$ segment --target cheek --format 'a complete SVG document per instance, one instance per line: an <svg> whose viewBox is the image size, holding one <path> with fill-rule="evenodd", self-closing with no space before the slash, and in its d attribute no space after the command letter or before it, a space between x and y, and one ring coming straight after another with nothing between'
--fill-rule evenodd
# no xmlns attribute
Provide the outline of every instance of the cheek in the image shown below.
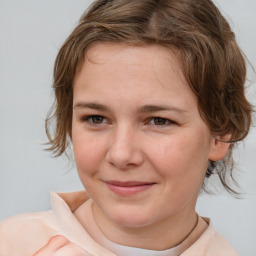
<svg viewBox="0 0 256 256"><path fill-rule="evenodd" d="M150 144L154 145L152 156L154 156L153 161L158 170L161 171L166 172L166 174L173 175L178 175L182 170L185 163L185 162L189 160L185 158L187 157L188 159L190 149L187 145L187 141L185 137L174 137L173 135L173 138L163 140L160 144L155 142Z"/></svg>
<svg viewBox="0 0 256 256"><path fill-rule="evenodd" d="M73 132L73 148L77 169L80 176L85 176L94 174L98 169L98 165L101 161L104 156L104 147L103 142L99 140L94 136L90 136L90 134L86 134L80 131Z"/></svg>
<svg viewBox="0 0 256 256"><path fill-rule="evenodd" d="M77 170L80 180L87 191L91 196L91 191L94 191L93 187L95 186L94 182L92 182L94 178L97 174L97 170L101 169L100 168L99 165L100 161L99 156L99 151L95 145L95 144L84 142L81 139L78 143L74 143L73 146L75 159Z"/></svg>
<svg viewBox="0 0 256 256"><path fill-rule="evenodd" d="M166 179L170 179L174 183L192 183L190 182L200 183L204 176L206 169L208 161L208 146L206 141L190 136L178 136L164 143L157 145L154 149L153 155L156 155L152 161L159 173L161 175Z"/></svg>
<svg viewBox="0 0 256 256"><path fill-rule="evenodd" d="M164 186L163 188L164 190L163 194L169 195L170 204L171 209L178 209L192 200L196 198L200 190L205 174L205 166L208 161L206 153L206 149L203 145L200 149L200 143L192 139L192 137L184 137L178 140L173 140L161 147L159 146L155 153L156 157L155 158L154 165L159 174L162 178ZM165 205L166 201L163 201L163 205Z"/></svg>

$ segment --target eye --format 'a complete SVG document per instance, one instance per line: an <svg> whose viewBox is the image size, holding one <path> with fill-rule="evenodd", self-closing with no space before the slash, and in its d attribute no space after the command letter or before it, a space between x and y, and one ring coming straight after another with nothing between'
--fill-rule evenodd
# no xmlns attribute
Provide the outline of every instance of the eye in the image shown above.
<svg viewBox="0 0 256 256"><path fill-rule="evenodd" d="M86 121L92 124L103 124L107 122L105 118L102 116L97 115L93 115L91 116L87 116L82 118L82 121Z"/></svg>
<svg viewBox="0 0 256 256"><path fill-rule="evenodd" d="M160 126L168 125L174 123L173 121L163 118L159 117L155 117L151 119L149 123L150 124Z"/></svg>

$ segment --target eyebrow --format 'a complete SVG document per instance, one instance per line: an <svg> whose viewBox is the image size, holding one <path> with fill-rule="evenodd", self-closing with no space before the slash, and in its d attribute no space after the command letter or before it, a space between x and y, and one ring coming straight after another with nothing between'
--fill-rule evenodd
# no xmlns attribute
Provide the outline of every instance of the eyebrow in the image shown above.
<svg viewBox="0 0 256 256"><path fill-rule="evenodd" d="M76 108L88 108L96 110L107 111L110 109L104 105L96 103L88 102L89 103L85 102L79 102L75 104L73 108L75 109Z"/></svg>
<svg viewBox="0 0 256 256"><path fill-rule="evenodd" d="M184 113L189 112L183 109L172 106L160 105L147 105L140 107L137 111L138 114L142 114L151 113L162 111L171 111L180 113ZM109 108L106 106L98 103L90 102L79 102L75 104L73 108L86 108L103 111L109 111Z"/></svg>
<svg viewBox="0 0 256 256"><path fill-rule="evenodd" d="M140 107L137 112L140 113L151 113L161 111L171 111L181 113L183 113L188 112L186 110L172 106L160 105L146 105L141 107Z"/></svg>

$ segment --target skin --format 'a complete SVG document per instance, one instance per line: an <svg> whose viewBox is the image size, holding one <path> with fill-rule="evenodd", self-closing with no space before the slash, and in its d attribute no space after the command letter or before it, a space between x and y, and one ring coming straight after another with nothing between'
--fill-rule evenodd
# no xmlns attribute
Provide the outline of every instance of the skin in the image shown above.
<svg viewBox="0 0 256 256"><path fill-rule="evenodd" d="M93 200L93 214L99 227L106 237L116 243L128 246L157 250L162 250L173 247L182 242L195 226L197 221L197 216L195 209L197 198L210 160L217 161L224 157L228 149L228 144L221 142L222 137L213 137L208 127L202 119L198 111L197 100L187 83L182 73L179 60L174 51L155 45L141 47L115 44L96 44L87 51L86 57L75 78L74 85L72 136L73 147L78 173L83 184ZM109 181L134 181L151 184L138 193L126 195L120 195L109 188ZM83 212L84 204L75 213L82 225L86 222Z"/></svg>

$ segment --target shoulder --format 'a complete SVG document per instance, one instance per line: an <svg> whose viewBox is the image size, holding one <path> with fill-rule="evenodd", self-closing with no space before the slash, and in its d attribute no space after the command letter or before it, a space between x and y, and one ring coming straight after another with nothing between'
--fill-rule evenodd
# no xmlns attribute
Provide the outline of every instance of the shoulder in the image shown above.
<svg viewBox="0 0 256 256"><path fill-rule="evenodd" d="M210 247L209 245L209 250L211 251L212 255L216 255L231 256L238 256L238 254L235 250L230 244L223 236L218 233L212 228L213 230L213 236L212 242Z"/></svg>
<svg viewBox="0 0 256 256"><path fill-rule="evenodd" d="M204 218L204 220L208 223L208 227L198 240L181 256L214 256L218 255L219 256L239 256L237 252L235 250L229 243L226 239L217 232L216 232L209 219Z"/></svg>
<svg viewBox="0 0 256 256"><path fill-rule="evenodd" d="M52 211L48 211L46 212L32 213L28 213L15 216L7 219L0 223L0 256L19 256L32 255L41 247L54 235L58 234L58 227L57 222Z"/></svg>

